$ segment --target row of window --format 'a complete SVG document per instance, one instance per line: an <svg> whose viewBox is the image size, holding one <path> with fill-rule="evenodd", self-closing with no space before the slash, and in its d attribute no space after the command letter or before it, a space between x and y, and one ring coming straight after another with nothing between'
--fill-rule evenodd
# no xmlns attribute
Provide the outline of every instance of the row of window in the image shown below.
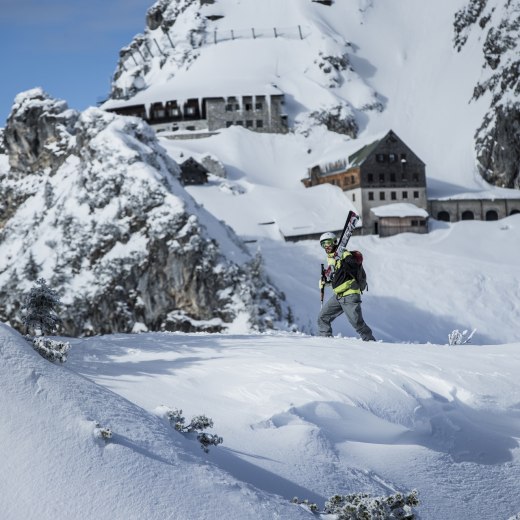
<svg viewBox="0 0 520 520"><path fill-rule="evenodd" d="M229 112L234 111L239 111L242 109L241 108L240 104L236 103L227 103L225 106L225 110ZM251 103L246 103L245 102L244 107L246 111L252 111L253 109L253 104ZM263 110L263 103L254 103L254 110Z"/></svg>
<svg viewBox="0 0 520 520"><path fill-rule="evenodd" d="M263 128L264 124L264 120L255 120L257 121L250 120L246 120L245 123L245 127L248 128L252 128L254 127L259 128ZM228 128L234 125L240 126L244 126L244 121L240 120L236 121L227 121L226 123L226 127Z"/></svg>
<svg viewBox="0 0 520 520"><path fill-rule="evenodd" d="M398 161L399 158L402 163L406 163L406 153L397 154L395 153L383 154L385 153L378 153L380 154L376 154L376 161L380 163L387 162L393 163Z"/></svg>
<svg viewBox="0 0 520 520"><path fill-rule="evenodd" d="M160 108L158 109L153 110L152 115L153 118L158 119L166 117L166 116L171 117L179 117L183 114L179 108L167 108L169 109ZM194 107L190 106L185 108L185 115L192 116L194 115L199 111Z"/></svg>
<svg viewBox="0 0 520 520"><path fill-rule="evenodd" d="M378 174L378 181L381 183L385 183L386 180L389 179L389 182L397 182L397 173L393 172L389 174L381 173ZM400 181L408 181L408 172L404 171L400 175ZM367 174L367 179L368 183L374 183L375 176L371 173ZM420 181L419 180L419 173L415 172L411 175L411 179L416 182Z"/></svg>
<svg viewBox="0 0 520 520"><path fill-rule="evenodd" d="M353 174L348 176L344 176L340 178L330 180L330 184L332 184L338 186L347 186L352 185L357 183L356 178Z"/></svg>
<svg viewBox="0 0 520 520"><path fill-rule="evenodd" d="M395 191L391 191L390 194L390 200L397 200L397 192ZM408 191L404 190L401 194L401 198L404 200L408 199ZM386 193L384 192L380 192L379 195L379 200L383 201L386 200ZM368 200L371 201L375 200L374 196L374 192L370 191L368 193ZM415 199L419 199L420 195L419 191L413 191L413 198Z"/></svg>

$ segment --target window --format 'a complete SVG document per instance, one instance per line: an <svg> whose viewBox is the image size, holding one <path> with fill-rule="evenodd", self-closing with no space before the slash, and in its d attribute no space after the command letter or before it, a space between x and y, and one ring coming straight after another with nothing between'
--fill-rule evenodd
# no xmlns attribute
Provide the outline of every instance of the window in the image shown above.
<svg viewBox="0 0 520 520"><path fill-rule="evenodd" d="M400 159L402 163L404 163L408 160L407 159L406 153L401 153L400 155Z"/></svg>
<svg viewBox="0 0 520 520"><path fill-rule="evenodd" d="M391 194L391 200L395 200L397 199L397 195L395 191L392 191Z"/></svg>
<svg viewBox="0 0 520 520"><path fill-rule="evenodd" d="M255 110L262 110L263 108L263 104L261 103L256 103L255 106Z"/></svg>
<svg viewBox="0 0 520 520"><path fill-rule="evenodd" d="M233 122L229 121L227 121L226 124L226 128L228 128L232 126Z"/></svg>
<svg viewBox="0 0 520 520"><path fill-rule="evenodd" d="M257 120L256 123L256 128L263 128L263 120Z"/></svg>
<svg viewBox="0 0 520 520"><path fill-rule="evenodd" d="M391 162L392 163L397 161L397 155L393 153L390 153L388 157L389 157L389 162Z"/></svg>
<svg viewBox="0 0 520 520"><path fill-rule="evenodd" d="M191 107L187 107L186 112L189 115L194 115L195 113L195 108L190 106Z"/></svg>
<svg viewBox="0 0 520 520"><path fill-rule="evenodd" d="M419 221L417 220L413 220L412 219L411 224L413 227L419 226Z"/></svg>
<svg viewBox="0 0 520 520"><path fill-rule="evenodd" d="M390 176L390 181L394 183L396 182L396 175L395 173L391 173Z"/></svg>
<svg viewBox="0 0 520 520"><path fill-rule="evenodd" d="M413 194L414 199L418 199L419 197L419 191L414 191Z"/></svg>
<svg viewBox="0 0 520 520"><path fill-rule="evenodd" d="M250 103L246 103L245 106L245 110L247 111L251 111L252 109L252 104Z"/></svg>
<svg viewBox="0 0 520 520"><path fill-rule="evenodd" d="M385 200L385 192L380 192L379 195L379 199L381 200Z"/></svg>
<svg viewBox="0 0 520 520"><path fill-rule="evenodd" d="M231 104L226 104L225 107L225 111L228 111L229 112L233 110L233 105Z"/></svg>
<svg viewBox="0 0 520 520"><path fill-rule="evenodd" d="M165 115L165 111L163 109L159 109L157 110L156 110L154 115L155 115L156 118L163 118Z"/></svg>
<svg viewBox="0 0 520 520"><path fill-rule="evenodd" d="M385 162L386 157L385 154L376 154L376 161L380 163Z"/></svg>
<svg viewBox="0 0 520 520"><path fill-rule="evenodd" d="M401 177L402 181L407 181L408 177L407 173L406 172L402 172L402 173Z"/></svg>
<svg viewBox="0 0 520 520"><path fill-rule="evenodd" d="M385 179L384 173L380 173L379 176L379 181L380 183L384 183Z"/></svg>
<svg viewBox="0 0 520 520"><path fill-rule="evenodd" d="M251 120L247 120L246 123L246 128L252 128L253 126L253 121Z"/></svg>
<svg viewBox="0 0 520 520"><path fill-rule="evenodd" d="M468 210L467 210L463 212L461 216L461 220L474 220L474 215L472 211Z"/></svg>
<svg viewBox="0 0 520 520"><path fill-rule="evenodd" d="M373 174L369 173L367 176L367 178L368 182L372 183L374 179L373 176Z"/></svg>
<svg viewBox="0 0 520 520"><path fill-rule="evenodd" d="M374 199L374 193L372 192L368 192L368 200L373 201Z"/></svg>
<svg viewBox="0 0 520 520"><path fill-rule="evenodd" d="M236 125L241 126L243 126L243 121L241 120L237 120L236 123Z"/></svg>
<svg viewBox="0 0 520 520"><path fill-rule="evenodd" d="M404 199L408 199L408 193L407 191L403 191L402 194L402 198Z"/></svg>
<svg viewBox="0 0 520 520"><path fill-rule="evenodd" d="M418 182L419 180L419 174L417 173L413 173L412 180Z"/></svg>
<svg viewBox="0 0 520 520"><path fill-rule="evenodd" d="M498 220L498 215L497 211L493 210L488 210L486 213L485 217L486 221L493 221Z"/></svg>

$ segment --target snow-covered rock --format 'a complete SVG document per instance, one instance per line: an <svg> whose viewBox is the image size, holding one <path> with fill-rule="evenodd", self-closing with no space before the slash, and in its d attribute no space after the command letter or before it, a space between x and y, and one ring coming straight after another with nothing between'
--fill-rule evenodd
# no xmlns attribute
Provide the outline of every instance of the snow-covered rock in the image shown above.
<svg viewBox="0 0 520 520"><path fill-rule="evenodd" d="M140 119L122 117L91 108L79 115L68 110L66 104L52 99L37 89L18 95L5 131L11 169L0 172L0 192L9 194L2 203L0 226L0 318L20 326L20 307L23 297L37 278L43 277L60 294L63 304L63 332L71 335L135 330L136 324L149 330L224 330L236 322L246 329L272 327L282 316L282 296L262 277L261 259L252 257L231 230L196 204L178 181L179 166L157 142L154 131ZM53 134L45 122L38 128L38 121L57 121ZM39 136L49 136L47 146ZM20 125L22 119L32 124Z"/></svg>
<svg viewBox="0 0 520 520"><path fill-rule="evenodd" d="M470 0L467 5L457 13L455 24L455 42L458 49L462 48L473 31L482 42L483 66L482 76L475 88L473 96L475 100L487 94L490 101L489 107L475 135L475 143L478 169L483 178L494 185L520 189L520 175L518 167L520 160L520 127L518 123L520 116L520 60L519 56L520 44L520 2L516 0L505 2L497 0Z"/></svg>

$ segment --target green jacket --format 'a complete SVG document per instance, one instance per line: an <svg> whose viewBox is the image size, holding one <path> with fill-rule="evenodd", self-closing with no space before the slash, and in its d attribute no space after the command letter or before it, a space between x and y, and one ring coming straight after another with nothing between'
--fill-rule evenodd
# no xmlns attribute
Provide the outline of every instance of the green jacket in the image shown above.
<svg viewBox="0 0 520 520"><path fill-rule="evenodd" d="M327 255L327 261L328 265L333 267L334 271L334 274L331 281L334 293L340 298L351 294L361 294L361 291L353 274L357 268L357 263L353 256L349 251L345 250L341 256L341 258L336 257L334 252Z"/></svg>

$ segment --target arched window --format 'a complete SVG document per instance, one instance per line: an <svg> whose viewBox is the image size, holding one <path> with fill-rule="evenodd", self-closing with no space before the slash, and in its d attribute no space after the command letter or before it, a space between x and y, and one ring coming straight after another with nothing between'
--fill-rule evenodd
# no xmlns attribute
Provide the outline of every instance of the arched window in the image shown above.
<svg viewBox="0 0 520 520"><path fill-rule="evenodd" d="M493 221L498 220L498 215L497 211L493 210L488 210L486 213L485 217L486 221Z"/></svg>
<svg viewBox="0 0 520 520"><path fill-rule="evenodd" d="M468 210L467 210L463 212L461 216L461 220L474 220L474 214L472 211Z"/></svg>
<svg viewBox="0 0 520 520"><path fill-rule="evenodd" d="M450 222L450 214L446 211L440 211L437 216L437 220L441 221Z"/></svg>
<svg viewBox="0 0 520 520"><path fill-rule="evenodd" d="M515 209L514 209L510 212L510 216L515 214L519 214L520 212L519 210Z"/></svg>

